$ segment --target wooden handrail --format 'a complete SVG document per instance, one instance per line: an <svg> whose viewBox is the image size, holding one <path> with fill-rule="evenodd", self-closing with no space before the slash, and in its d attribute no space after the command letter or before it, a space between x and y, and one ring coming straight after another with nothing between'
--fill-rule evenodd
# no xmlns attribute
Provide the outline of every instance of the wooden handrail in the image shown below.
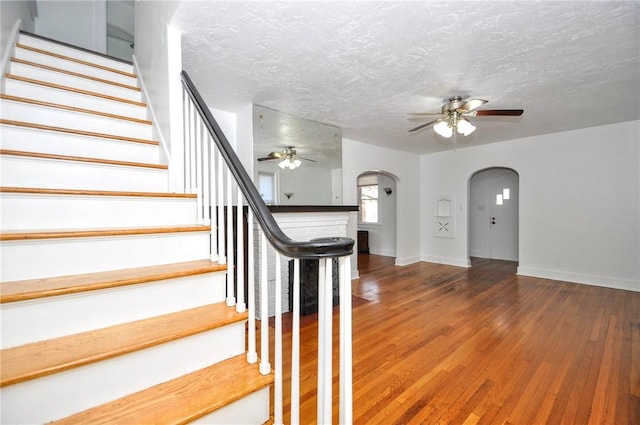
<svg viewBox="0 0 640 425"><path fill-rule="evenodd" d="M267 238L274 248L284 255L294 258L318 258L339 257L351 255L353 251L354 240L346 237L334 237L314 239L310 241L295 241L286 236L269 210L226 137L190 78L186 72L182 71L182 82L186 91L203 121L205 127L211 136L224 160L229 168Z"/></svg>

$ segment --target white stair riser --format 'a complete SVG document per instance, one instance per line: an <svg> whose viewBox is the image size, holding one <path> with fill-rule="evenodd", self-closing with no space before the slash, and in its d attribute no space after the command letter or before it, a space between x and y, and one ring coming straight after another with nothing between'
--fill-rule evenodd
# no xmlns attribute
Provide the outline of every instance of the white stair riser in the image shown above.
<svg viewBox="0 0 640 425"><path fill-rule="evenodd" d="M152 140L152 125L130 121L115 119L103 116L30 104L6 100L2 100L0 105L2 113L2 118L9 120L20 121L44 125L119 136L148 140Z"/></svg>
<svg viewBox="0 0 640 425"><path fill-rule="evenodd" d="M244 352L244 321L210 331L94 364L76 368L56 374L2 388L1 394L3 405L1 423L41 423L62 418L70 415L186 374Z"/></svg>
<svg viewBox="0 0 640 425"><path fill-rule="evenodd" d="M74 156L98 158L104 159L155 164L159 163L160 155L160 146L135 142L93 137L7 125L0 125L0 132L1 140L0 145L4 149Z"/></svg>
<svg viewBox="0 0 640 425"><path fill-rule="evenodd" d="M1 281L21 280L123 269L205 259L209 257L209 234L204 231L147 235L45 239L26 241L5 241L0 246L1 254L0 263L1 267L0 276ZM37 262L37 268L32 265Z"/></svg>
<svg viewBox="0 0 640 425"><path fill-rule="evenodd" d="M15 62L11 62L10 70L10 74L52 83L56 84L99 93L111 96L140 102L142 98L141 92L139 91L111 84L100 82L85 78L70 75Z"/></svg>
<svg viewBox="0 0 640 425"><path fill-rule="evenodd" d="M133 65L116 60L97 54L52 42L37 37L33 37L27 34L20 34L18 39L20 44L22 44L55 53L71 57L85 61L98 64L126 72L133 73Z"/></svg>
<svg viewBox="0 0 640 425"><path fill-rule="evenodd" d="M2 347L6 348L106 327L224 301L226 272L218 272L114 288L35 300L4 304L0 311L2 318Z"/></svg>
<svg viewBox="0 0 640 425"><path fill-rule="evenodd" d="M95 164L79 162L17 157L2 154L0 161L1 185L6 186L51 188L74 189L115 190L124 191L142 191L163 192L167 190L167 171L149 168Z"/></svg>
<svg viewBox="0 0 640 425"><path fill-rule="evenodd" d="M177 198L163 198L74 195L54 195L3 193L0 196L0 205L1 225L3 230L96 228L130 227L197 224L197 207L195 199Z"/></svg>
<svg viewBox="0 0 640 425"><path fill-rule="evenodd" d="M5 94L33 99L48 102L61 104L128 117L140 119L147 119L147 108L143 106L93 96L44 86L7 78L5 81Z"/></svg>
<svg viewBox="0 0 640 425"><path fill-rule="evenodd" d="M269 422L270 412L269 405L270 401L269 396L269 386L248 395L247 396L209 414L189 423L192 425L201 424L250 425L260 425Z"/></svg>
<svg viewBox="0 0 640 425"><path fill-rule="evenodd" d="M137 86L136 78L130 76L84 64L71 61L36 52L18 47L16 47L14 55L16 58L49 66L83 74L91 75L98 78L129 85Z"/></svg>

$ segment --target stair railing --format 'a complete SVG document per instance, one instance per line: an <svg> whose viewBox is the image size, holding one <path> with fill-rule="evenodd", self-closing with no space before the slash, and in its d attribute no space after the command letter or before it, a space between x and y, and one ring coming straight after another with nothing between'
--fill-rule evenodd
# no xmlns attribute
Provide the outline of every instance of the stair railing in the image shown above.
<svg viewBox="0 0 640 425"><path fill-rule="evenodd" d="M281 262L284 257L293 259L292 353L291 366L291 424L300 424L300 259L315 259L319 260L318 330L317 424L328 424L332 423L332 361L333 259L337 259L340 303L340 335L339 424L352 424L351 266L350 262L354 241L345 237L320 238L309 241L294 241L284 234L273 216L187 73L182 71L183 88L185 189L192 193L197 193L198 221L212 226L211 260L228 264L226 303L240 312L248 311L248 335L247 362L254 363L260 360L259 369L262 374L272 373L269 349L269 298L267 242L275 249L275 284L273 289L275 301L273 418L275 424L283 424L282 299L281 287L282 277ZM260 304L260 356L256 350L256 298ZM254 247L259 247L259 277L256 282ZM254 226L260 229L258 241L254 241ZM244 205L245 201L247 206L245 239ZM246 302L244 292L245 280L247 284Z"/></svg>

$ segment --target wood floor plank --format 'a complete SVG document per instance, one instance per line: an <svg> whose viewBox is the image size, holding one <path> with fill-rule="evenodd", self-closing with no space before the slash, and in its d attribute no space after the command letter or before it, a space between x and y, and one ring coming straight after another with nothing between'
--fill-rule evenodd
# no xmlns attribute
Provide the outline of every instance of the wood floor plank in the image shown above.
<svg viewBox="0 0 640 425"><path fill-rule="evenodd" d="M473 267L466 269L422 262L401 267L393 266L393 259L383 258L384 266L375 265L377 256L369 256L359 265L360 279L353 281L353 298L359 300L353 307L354 424L465 424L484 425L507 424L587 424L593 411L605 423L640 424L640 311L640 293L515 275L517 263L472 259ZM317 324L305 319L301 332L302 346L301 423L315 423L316 410L315 382ZM338 393L334 385L333 423L338 422ZM288 362L289 353L285 352L285 395L289 392ZM334 311L334 359L337 354L336 323L339 315L337 307ZM289 401L285 400L285 424L288 420ZM334 370L334 384L338 375L337 366Z"/></svg>

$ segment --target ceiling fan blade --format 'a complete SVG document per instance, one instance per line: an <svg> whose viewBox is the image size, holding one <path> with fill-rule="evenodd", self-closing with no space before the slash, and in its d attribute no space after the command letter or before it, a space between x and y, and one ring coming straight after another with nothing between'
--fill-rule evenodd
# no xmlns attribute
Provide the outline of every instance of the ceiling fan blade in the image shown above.
<svg viewBox="0 0 640 425"><path fill-rule="evenodd" d="M300 156L297 157L300 159L305 160L311 162L317 162L317 161L312 159Z"/></svg>
<svg viewBox="0 0 640 425"><path fill-rule="evenodd" d="M410 133L418 131L428 126L433 124L439 120L433 120L433 121L426 123L414 128L409 130Z"/></svg>
<svg viewBox="0 0 640 425"><path fill-rule="evenodd" d="M429 116L444 115L440 112L417 112L415 113L410 113L407 115L418 116Z"/></svg>
<svg viewBox="0 0 640 425"><path fill-rule="evenodd" d="M488 102L487 100L479 99L471 99L467 101L458 109L460 109L466 111L472 111L483 105Z"/></svg>
<svg viewBox="0 0 640 425"><path fill-rule="evenodd" d="M266 157L258 158L258 161L262 161L276 159L282 158L282 153L278 152L270 152Z"/></svg>
<svg viewBox="0 0 640 425"><path fill-rule="evenodd" d="M521 109L497 109L495 110L479 110L475 111L477 116L521 116L525 112Z"/></svg>

